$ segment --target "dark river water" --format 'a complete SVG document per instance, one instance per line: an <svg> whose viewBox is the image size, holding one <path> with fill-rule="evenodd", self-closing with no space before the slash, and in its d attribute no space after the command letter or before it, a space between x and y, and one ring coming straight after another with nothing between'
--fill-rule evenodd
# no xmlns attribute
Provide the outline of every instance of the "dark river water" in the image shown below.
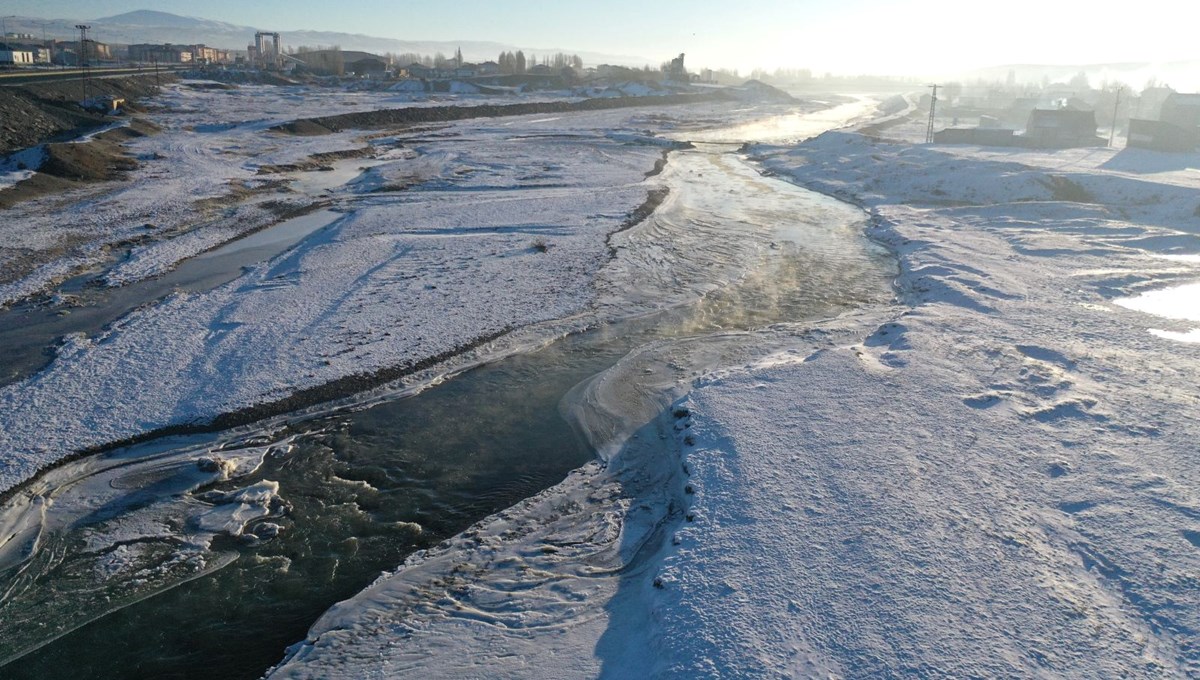
<svg viewBox="0 0 1200 680"><path fill-rule="evenodd" d="M303 639L312 622L331 605L356 593L413 552L456 534L475 522L555 484L595 455L560 413L560 402L572 387L613 365L633 349L656 340L821 318L890 299L894 265L885 252L862 237L862 211L776 180L761 178L725 145L673 153L666 179L674 200L626 236L632 263L611 276L598 326L470 370L411 396L238 432L152 442L59 466L0 509L0 565L0 678L255 678L281 659L287 646ZM671 276L632 255L639 239L682 241ZM763 248L719 247L731 229L770 245ZM221 254L232 263L269 243ZM655 289L667 293L653 313ZM224 276L209 266L201 278Z"/></svg>

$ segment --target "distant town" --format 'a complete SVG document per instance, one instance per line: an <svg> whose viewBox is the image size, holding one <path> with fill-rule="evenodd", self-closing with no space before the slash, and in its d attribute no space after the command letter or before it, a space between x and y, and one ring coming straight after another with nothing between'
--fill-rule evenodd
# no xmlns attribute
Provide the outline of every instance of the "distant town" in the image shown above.
<svg viewBox="0 0 1200 680"><path fill-rule="evenodd" d="M278 32L256 32L245 50L222 49L201 44L144 43L138 44L111 44L87 37L88 26L80 25L81 38L76 40L40 39L30 33L5 33L0 46L0 68L113 68L139 66L185 67L207 69L211 72L248 71L271 72L289 76L344 77L379 80L413 80L428 81L516 76L559 77L570 80L588 76L610 77L615 75L639 73L660 73L672 78L701 82L717 82L719 74L710 70L689 75L683 67L683 54L656 70L648 66L642 69L605 65L586 67L580 55L562 53L527 55L522 50L501 52L496 59L476 63L465 60L460 49L452 57L439 52L433 54L401 53L376 54L332 46L284 46ZM489 84L502 85L497 79Z"/></svg>
<svg viewBox="0 0 1200 680"><path fill-rule="evenodd" d="M259 31L248 35L245 50L224 49L202 44L146 43L110 43L87 36L90 26L79 24L79 37L71 41L6 30L0 43L0 71L36 73L52 69L164 69L232 82L330 79L371 81L363 85L410 93L499 94L582 85L591 82L633 81L652 87L685 84L739 84L745 80L736 70L704 69L689 73L682 55L658 65L639 68L609 64L587 65L579 55L558 52L537 55L518 50L500 52L493 60L469 61L456 49L454 54L378 53L318 45L284 45L279 32ZM923 97L916 108L929 114L928 142L1043 147L1097 146L1112 143L1119 132L1128 145L1170 151L1190 151L1200 145L1200 95L1180 93L1152 78L1140 88L1120 82L1091 83L1083 72L1061 82L1022 83L1013 71L1005 81L950 82ZM876 91L911 91L924 83L898 78L816 76L806 69L750 72L750 78L795 89L859 86Z"/></svg>

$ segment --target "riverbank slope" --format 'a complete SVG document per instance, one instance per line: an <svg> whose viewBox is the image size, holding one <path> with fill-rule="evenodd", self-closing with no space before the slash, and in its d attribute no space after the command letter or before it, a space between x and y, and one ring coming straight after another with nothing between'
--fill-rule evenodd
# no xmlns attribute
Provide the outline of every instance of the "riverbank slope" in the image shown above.
<svg viewBox="0 0 1200 680"><path fill-rule="evenodd" d="M659 411L601 467L583 470L558 487L468 531L327 614L271 677L356 677L402 671L454 676L488 673L523 677L598 676L726 677L732 675L1042 675L1189 677L1199 671L1200 486L1193 443L1200 432L1194 386L1200 377L1194 298L1157 317L1135 310L1137 295L1200 279L1200 212L1191 160L1117 150L1046 154L886 143L851 133L830 133L797 147L756 147L749 150L767 169L798 183L860 202L874 213L870 232L901 257L900 306L803 329L765 331L739 361L660 394ZM676 348L624 370L686 365L687 348Z"/></svg>

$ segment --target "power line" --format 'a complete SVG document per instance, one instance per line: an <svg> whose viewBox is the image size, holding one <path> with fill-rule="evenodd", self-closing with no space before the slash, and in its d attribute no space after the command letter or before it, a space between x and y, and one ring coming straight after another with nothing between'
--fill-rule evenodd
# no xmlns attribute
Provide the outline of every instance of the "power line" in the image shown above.
<svg viewBox="0 0 1200 680"><path fill-rule="evenodd" d="M1108 146L1112 147L1114 143L1119 107L1123 88L1118 87L1116 93L1116 100L1114 104L1114 110L1111 130L1110 131L1110 137Z"/></svg>
<svg viewBox="0 0 1200 680"><path fill-rule="evenodd" d="M83 71L83 101L85 105L89 97L90 81L90 63L87 44L88 43L87 32L91 27L91 25L79 24L74 26L80 31L79 54L80 65Z"/></svg>
<svg viewBox="0 0 1200 680"><path fill-rule="evenodd" d="M926 144L934 142L934 132L937 100L938 84L929 85L932 89L932 95L930 103L930 110L926 135Z"/></svg>

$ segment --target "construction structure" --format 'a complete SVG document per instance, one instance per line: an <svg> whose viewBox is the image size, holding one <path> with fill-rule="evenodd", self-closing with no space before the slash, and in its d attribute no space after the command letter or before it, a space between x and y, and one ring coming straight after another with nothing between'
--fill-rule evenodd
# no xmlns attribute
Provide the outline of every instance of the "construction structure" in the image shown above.
<svg viewBox="0 0 1200 680"><path fill-rule="evenodd" d="M255 44L248 46L249 62L256 67L267 70L279 70L282 66L282 56L280 34L276 32L264 32L260 31L255 34Z"/></svg>

